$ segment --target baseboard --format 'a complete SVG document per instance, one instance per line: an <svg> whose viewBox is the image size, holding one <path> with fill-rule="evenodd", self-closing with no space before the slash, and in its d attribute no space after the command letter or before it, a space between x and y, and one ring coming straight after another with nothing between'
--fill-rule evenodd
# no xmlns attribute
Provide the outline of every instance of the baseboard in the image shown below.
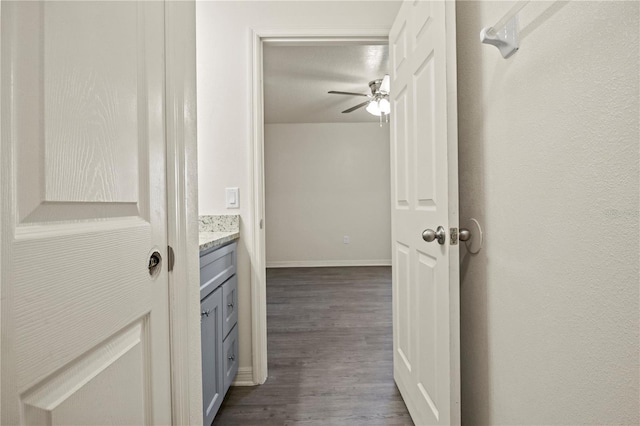
<svg viewBox="0 0 640 426"><path fill-rule="evenodd" d="M266 268L278 268L301 267L343 267L366 266L391 266L391 259L383 259L381 260L339 260L317 261L266 261Z"/></svg>
<svg viewBox="0 0 640 426"><path fill-rule="evenodd" d="M240 367L237 374L235 379L232 383L232 386L254 386L255 384L253 380L253 367Z"/></svg>

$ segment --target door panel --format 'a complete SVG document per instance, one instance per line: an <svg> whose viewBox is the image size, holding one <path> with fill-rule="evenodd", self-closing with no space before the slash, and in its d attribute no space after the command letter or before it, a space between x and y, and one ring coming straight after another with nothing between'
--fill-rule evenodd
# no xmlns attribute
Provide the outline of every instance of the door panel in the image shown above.
<svg viewBox="0 0 640 426"><path fill-rule="evenodd" d="M418 353L421 358L417 371L417 385L424 400L426 400L436 419L439 417L438 376L438 368L442 365L442 361L438 359L437 345L439 330L444 325L439 321L438 314L439 308L438 304L439 290L435 272L439 269L437 258L417 250L417 271L416 282L418 283L416 299L419 309L418 324L416 328Z"/></svg>
<svg viewBox="0 0 640 426"><path fill-rule="evenodd" d="M435 154L436 143L434 131L435 127L435 107L434 103L435 97L434 58L432 50L413 76L415 94L414 105L415 139L419 138L415 144L415 159L416 205L417 210L434 210L436 206L436 171L438 166Z"/></svg>
<svg viewBox="0 0 640 426"><path fill-rule="evenodd" d="M410 287L401 283L409 283L410 269L410 248L398 242L397 245L394 267L394 273L395 281L398 285L394 299L394 310L397 314L394 323L396 330L394 340L398 342L396 352L399 357L399 362L403 362L405 371L411 371L412 367L411 363L413 358L412 349L412 339L409 328L412 321L410 316L413 311L412 305L414 298Z"/></svg>
<svg viewBox="0 0 640 426"><path fill-rule="evenodd" d="M420 1L414 1L412 16L412 33L414 36L413 47L418 46L427 33L427 29L432 20L432 2L419 0Z"/></svg>
<svg viewBox="0 0 640 426"><path fill-rule="evenodd" d="M164 264L152 275L147 267L149 256L155 249L166 258L166 175L164 125L164 4L160 2L2 2L1 66L3 195L2 216L2 349L2 424L170 424L170 381L168 325L168 282Z"/></svg>
<svg viewBox="0 0 640 426"><path fill-rule="evenodd" d="M46 380L23 397L26 424L47 424L50 418L49 424L57 425L134 424L145 424L145 400L141 397L146 396L144 355L148 344L145 337L146 319L143 319L76 362L67 369ZM117 392L108 398L104 398L104 389L120 389L131 388L133 392ZM133 400L128 400L132 395L138 397Z"/></svg>
<svg viewBox="0 0 640 426"><path fill-rule="evenodd" d="M392 236L395 249L393 253L394 341L394 377L415 423L422 425L459 423L459 368L457 363L459 347L458 288L458 247L449 241L449 228L457 228L457 145L456 134L450 130L455 124L455 110L449 107L456 102L448 98L448 93L455 93L455 72L450 76L455 67L455 44L448 43L448 39L455 36L455 6L441 1L404 1L389 35L392 63L391 85L392 127ZM445 228L447 237L444 245L423 241L422 232L429 227L435 231L439 225Z"/></svg>
<svg viewBox="0 0 640 426"><path fill-rule="evenodd" d="M393 146L396 165L394 170L395 178L395 185L394 198L396 201L396 208L401 209L405 209L409 207L409 178L407 138L408 131L407 114L407 98L406 87L397 88L398 93L393 100L393 105L394 117L392 122L394 138L396 142Z"/></svg>

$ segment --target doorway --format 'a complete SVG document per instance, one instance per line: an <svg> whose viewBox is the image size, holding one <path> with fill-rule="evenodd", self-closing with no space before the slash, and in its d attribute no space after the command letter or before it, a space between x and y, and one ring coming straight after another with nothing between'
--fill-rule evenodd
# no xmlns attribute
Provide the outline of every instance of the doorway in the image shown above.
<svg viewBox="0 0 640 426"><path fill-rule="evenodd" d="M255 384L263 384L267 377L267 317L266 270L267 266L265 222L265 141L264 88L263 84L264 74L264 48L274 46L283 47L294 46L305 47L347 45L384 45L388 43L387 30L301 30L253 30L253 64L252 68L253 94L253 126L251 160L252 164L251 189L253 212L253 223L257 225L253 237L253 265L251 281L252 315L252 344L253 378Z"/></svg>
<svg viewBox="0 0 640 426"><path fill-rule="evenodd" d="M364 376L380 381L368 393L377 394L366 411L373 412L383 399L379 386L384 382L395 398L395 417L410 419L393 381L392 366L389 139L389 124L379 125L379 119L362 110L350 116L341 112L361 103L362 99L328 94L329 89L367 93L369 81L387 74L387 34L363 37L256 37L254 63L256 74L254 92L257 108L254 118L254 188L256 222L260 227L253 287L253 325L264 329L254 333L254 375L261 384L266 377L266 346L269 350L269 382L257 388L236 390L244 403L253 397L258 406L260 398L276 416L284 414L276 410L279 398L269 396L268 387L285 385L276 392L281 398L285 387L292 392L286 404L303 403L299 398L325 398L329 395L308 395L310 383L320 384L315 378L330 380L332 370L340 370L344 387L364 386ZM364 61L371 73L342 71L331 64L330 52L347 49L346 57ZM224 411L234 410L238 400L232 395L223 407L218 421L231 421ZM287 54L293 54L303 64L293 69L287 66ZM288 75L278 75L274 90L271 72L289 68ZM256 345L256 335L266 340L267 325L269 330L269 345ZM351 400L351 411L359 398L344 392L344 400ZM304 90L316 90L308 99L296 99L297 93L306 98ZM300 84L293 81L303 73L310 76ZM384 69L372 65L376 60L384 62ZM340 385L334 379L335 395L340 393ZM328 398L320 407L334 406ZM312 112L305 115L299 102ZM329 365L318 362L318 354ZM384 374L375 375L377 366Z"/></svg>

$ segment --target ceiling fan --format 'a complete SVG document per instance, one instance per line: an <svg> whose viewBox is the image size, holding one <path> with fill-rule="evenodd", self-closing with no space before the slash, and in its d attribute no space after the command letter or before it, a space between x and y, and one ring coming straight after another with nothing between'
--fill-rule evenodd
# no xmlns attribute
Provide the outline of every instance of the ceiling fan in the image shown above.
<svg viewBox="0 0 640 426"><path fill-rule="evenodd" d="M343 111L341 113L349 113L366 106L366 109L370 114L381 117L388 117L390 113L390 103L388 99L390 88L390 80L389 75L385 75L382 79L377 79L369 82L369 87L371 91L371 95L351 92L335 91L329 91L328 94L334 94L354 96L363 96L370 99Z"/></svg>

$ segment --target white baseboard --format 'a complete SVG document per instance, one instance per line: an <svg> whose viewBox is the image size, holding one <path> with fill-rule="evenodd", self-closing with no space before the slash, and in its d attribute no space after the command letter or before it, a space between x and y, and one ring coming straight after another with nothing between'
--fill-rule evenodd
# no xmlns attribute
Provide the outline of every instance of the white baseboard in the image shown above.
<svg viewBox="0 0 640 426"><path fill-rule="evenodd" d="M365 266L391 266L391 259L383 259L381 260L339 260L317 261L266 261L266 268L278 268L301 267L342 267Z"/></svg>
<svg viewBox="0 0 640 426"><path fill-rule="evenodd" d="M253 367L240 367L237 374L235 379L232 383L232 386L254 386L255 384L253 380Z"/></svg>

